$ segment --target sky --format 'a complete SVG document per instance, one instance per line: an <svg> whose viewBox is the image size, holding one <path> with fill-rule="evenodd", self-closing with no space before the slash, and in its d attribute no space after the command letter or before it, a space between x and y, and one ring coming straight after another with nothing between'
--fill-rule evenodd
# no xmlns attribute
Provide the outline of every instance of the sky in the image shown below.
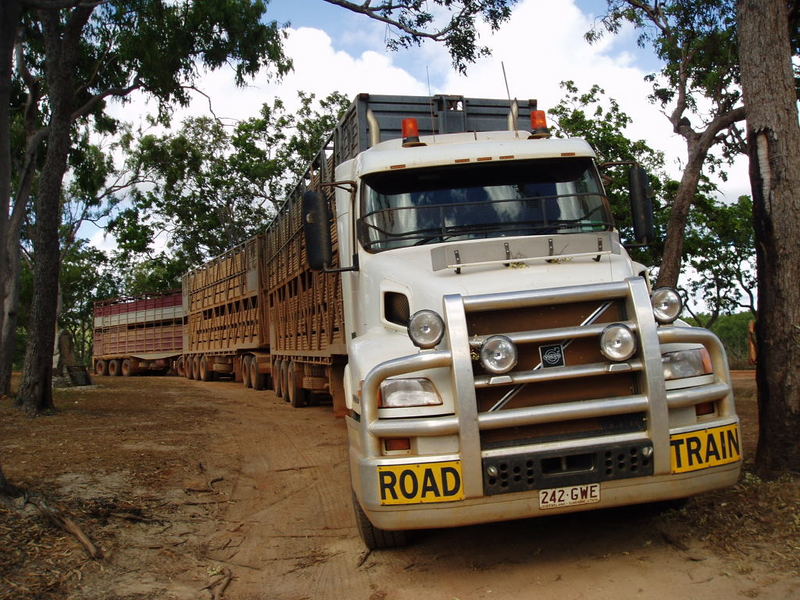
<svg viewBox="0 0 800 600"><path fill-rule="evenodd" d="M507 93L503 72L505 68L510 96L522 99L538 99L539 108L547 109L556 105L561 97L560 81L573 80L583 92L598 83L634 119L627 134L634 139L644 139L653 147L665 152L669 174L678 178L686 153L684 140L673 133L666 116L646 100L651 87L643 78L660 67L653 54L636 46L636 33L627 28L590 46L583 37L601 13L606 0L518 0L511 17L496 33L480 27L480 42L490 48L492 55L470 65L465 76L456 72L444 46L429 42L416 49L390 52L385 49L387 26L319 0L270 0L267 18L288 25L285 51L294 61L294 69L279 82L262 72L244 88L236 89L230 69L204 74L197 86L209 95L215 116L229 120L245 119L257 114L261 106L280 96L289 108L298 107L297 91L313 92L320 98L335 90L352 97L359 93L421 95L441 93L486 98L505 98ZM729 180L719 184L723 197L733 199L750 192L746 160L741 159L729 171ZM155 110L139 96L129 104L115 109L122 119ZM176 117L209 113L209 99L200 96L187 108ZM94 244L107 248L114 244L99 231L91 234Z"/></svg>

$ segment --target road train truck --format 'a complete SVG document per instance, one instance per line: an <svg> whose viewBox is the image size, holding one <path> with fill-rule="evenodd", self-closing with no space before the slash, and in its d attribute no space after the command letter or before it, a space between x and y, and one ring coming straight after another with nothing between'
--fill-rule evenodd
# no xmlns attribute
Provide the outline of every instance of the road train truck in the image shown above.
<svg viewBox="0 0 800 600"><path fill-rule="evenodd" d="M170 371L175 360L179 358L183 350L184 326L184 314L181 291L99 300L94 305L93 354L93 368L96 375L129 376L145 372L165 373Z"/></svg>
<svg viewBox="0 0 800 600"><path fill-rule="evenodd" d="M552 139L537 103L446 96L404 97L365 95L358 96L281 213L300 205L305 238L301 264L341 288L345 358L342 374L354 507L362 538L370 549L401 544L410 530L467 525L685 497L735 483L742 467L739 428L724 348L714 333L680 322L681 298L673 288L652 288L647 267L631 260L615 226L592 146L582 139ZM629 182L635 241L644 244L654 235L647 173L631 164Z"/></svg>

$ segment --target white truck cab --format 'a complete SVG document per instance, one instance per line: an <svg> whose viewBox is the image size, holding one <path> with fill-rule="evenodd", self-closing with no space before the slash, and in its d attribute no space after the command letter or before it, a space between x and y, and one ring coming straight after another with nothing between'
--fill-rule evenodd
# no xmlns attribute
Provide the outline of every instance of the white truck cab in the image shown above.
<svg viewBox="0 0 800 600"><path fill-rule="evenodd" d="M683 497L733 484L740 474L741 446L725 351L714 333L679 322L680 298L673 289L652 289L643 266L631 260L617 232L590 145L580 139L550 139L533 101L522 107L499 100L475 100L456 97L402 98L361 95L334 135L331 161L336 170L305 196L307 243L311 268L341 273L348 363L344 373L350 464L356 512L362 537L369 548L403 544L407 530L465 525ZM633 166L632 204L640 239L653 235L642 170ZM343 152L348 131L358 126L362 141ZM335 227L335 245L328 238L329 226ZM519 125L531 115L531 130Z"/></svg>

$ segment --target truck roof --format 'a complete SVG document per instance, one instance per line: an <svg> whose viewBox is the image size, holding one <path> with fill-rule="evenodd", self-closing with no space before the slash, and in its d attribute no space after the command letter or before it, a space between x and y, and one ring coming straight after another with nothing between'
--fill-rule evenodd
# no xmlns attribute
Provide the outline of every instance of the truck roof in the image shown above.
<svg viewBox="0 0 800 600"><path fill-rule="evenodd" d="M528 139L530 134L526 131L494 131L445 134L419 137L424 146L403 147L400 139L384 141L370 148L356 158L360 174L400 168L416 168L460 163L481 162L496 160L518 160L565 157L595 157L594 151L586 141L578 138L556 139Z"/></svg>

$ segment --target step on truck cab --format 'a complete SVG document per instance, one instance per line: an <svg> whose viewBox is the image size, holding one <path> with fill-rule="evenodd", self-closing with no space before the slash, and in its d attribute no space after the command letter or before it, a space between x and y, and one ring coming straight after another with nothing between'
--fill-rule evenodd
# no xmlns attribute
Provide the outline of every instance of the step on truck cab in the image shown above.
<svg viewBox="0 0 800 600"><path fill-rule="evenodd" d="M403 97L362 95L357 98L301 184L308 261L312 269L341 279L347 359L343 381L354 504L362 538L370 549L403 543L407 530L465 525L685 497L735 483L742 462L739 429L724 348L714 333L679 322L681 299L672 289L652 289L645 267L631 260L616 229L591 146L582 139L551 139L536 103L443 96ZM652 215L644 171L632 165L631 200L639 241L652 237Z"/></svg>

